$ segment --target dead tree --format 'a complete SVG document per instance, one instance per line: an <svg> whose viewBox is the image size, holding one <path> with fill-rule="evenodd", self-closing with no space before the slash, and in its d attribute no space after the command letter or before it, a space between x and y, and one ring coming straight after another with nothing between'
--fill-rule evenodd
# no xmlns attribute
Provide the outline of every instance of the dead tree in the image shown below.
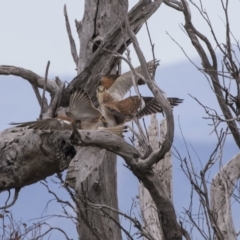
<svg viewBox="0 0 240 240"><path fill-rule="evenodd" d="M86 130L75 133L75 140L74 144L69 140L71 133L67 132L60 133L55 131L43 132L36 130L16 128L7 129L1 133L0 150L0 187L1 191L15 188L16 196L22 187L40 180L48 176L68 168L67 184L75 190L76 194L78 214L78 233L84 239L121 239L120 227L118 216L118 206L116 188L116 154L122 156L133 173L143 184L148 190L156 206L158 219L162 226L163 235L167 239L182 239L182 231L177 222L175 211L171 200L158 175L154 172L149 172L154 164L162 160L171 147L174 133L174 125L171 107L159 88L149 74L146 63L135 36L145 22L160 6L163 1L140 1L127 13L127 1L91 1L85 2L85 13L82 21L76 21L76 26L80 41L80 54L77 53L65 6L64 11L71 50L78 74L66 88L61 80L57 78L55 81L47 79L47 69L45 78L37 75L31 71L14 66L0 66L0 74L9 75L15 75L29 81L35 92L42 110L40 117L47 118L56 116L56 111L64 111L64 107L68 106L70 96L74 89L80 88L87 92L97 105L95 94L100 77L114 71L121 55L129 44L133 43L141 63L142 71L141 77L146 83L156 98L160 102L166 117L166 129L165 139L159 148L153 149L143 134L139 139L145 152L141 153L122 139L110 133L93 130ZM87 167L85 171L79 167L86 157L93 163L97 161L102 162L96 171ZM47 105L44 95L40 96L38 88L42 88L51 94L51 103ZM107 206L104 215L97 209L96 205ZM151 239L145 230L141 230L141 235ZM95 208L95 212L87 206L91 203ZM99 154L96 160L96 150Z"/></svg>
<svg viewBox="0 0 240 240"><path fill-rule="evenodd" d="M211 156L208 161L199 174L194 169L192 162L185 159L181 158L183 170L189 179L192 185L192 192L196 192L200 198L200 207L205 218L205 222L208 230L204 231L194 219L191 211L187 211L188 218L198 230L204 238L213 239L237 239L238 235L234 226L234 221L232 217L231 202L232 198L237 199L234 195L234 190L240 175L239 168L239 153L232 157L224 167L221 162L224 143L227 135L232 135L237 146L240 147L239 114L239 101L240 97L239 84L239 51L240 53L239 41L231 30L231 26L229 9L230 1L221 0L219 3L222 8L224 17L219 21L222 25L225 38L225 42L220 42L216 34L207 11L204 5L204 1L195 2L191 0L185 0L177 1L165 0L164 3L170 7L181 12L184 17L184 29L187 35L198 54L201 60L202 66L196 68L202 72L207 79L210 87L215 95L221 110L221 113L214 109L209 105L204 103L200 100L196 99L199 104L203 107L207 115L206 119L210 120L213 127L213 131L216 135L218 140ZM205 21L207 31L211 33L212 42L207 36L207 32L201 32L196 28L192 19L191 11L194 7ZM220 167L219 171L212 180L211 185L207 179L208 172L217 161Z"/></svg>

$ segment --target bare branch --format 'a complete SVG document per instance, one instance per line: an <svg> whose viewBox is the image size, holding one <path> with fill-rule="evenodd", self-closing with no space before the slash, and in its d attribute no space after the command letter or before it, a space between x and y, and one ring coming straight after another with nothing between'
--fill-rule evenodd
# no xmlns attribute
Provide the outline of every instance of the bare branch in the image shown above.
<svg viewBox="0 0 240 240"><path fill-rule="evenodd" d="M58 87L55 92L56 93L52 94L51 102L48 108L47 107L47 111L43 114L43 118L50 118L55 116L55 112L59 106L62 97L62 93L64 89L65 85L63 81L61 81L57 76L55 80L55 81Z"/></svg>
<svg viewBox="0 0 240 240"><path fill-rule="evenodd" d="M183 7L180 1L174 0L163 0L163 1L166 5L179 11L183 11Z"/></svg>
<svg viewBox="0 0 240 240"><path fill-rule="evenodd" d="M62 100L62 106L67 106L70 96L72 89L76 88L80 88L85 90L93 100L94 105L96 102L96 94L97 82L99 81L101 76L105 75L110 73L117 63L118 59L113 55L109 55L109 53L98 48L94 53L88 63L83 70L67 87ZM136 34L140 29L146 20L158 9L162 2L162 0L157 0L155 1L139 1L131 10L128 15L130 20L130 24ZM101 46L106 49L109 49L120 54L124 52L125 48L125 44L126 40L122 33L121 28L124 24L125 20L121 20L121 22L117 22L111 30L103 40ZM131 43L129 36L127 40L127 46Z"/></svg>
<svg viewBox="0 0 240 240"><path fill-rule="evenodd" d="M76 45L71 32L71 29L68 17L66 3L64 6L64 13L66 25L66 27L69 39L71 50L72 56L77 68L79 59L77 52Z"/></svg>
<svg viewBox="0 0 240 240"><path fill-rule="evenodd" d="M163 111L166 115L167 124L167 128L166 139L162 145L162 146L161 150L158 150L152 153L148 158L144 160L144 162L138 164L142 164L142 166L150 168L153 164L161 160L164 156L170 149L173 140L174 130L174 122L173 118L172 109L170 105L166 99L162 94L160 89L154 81L152 81L151 77L148 70L144 56L140 48L136 37L132 30L131 31L130 25L126 16L125 17L125 21L127 28L127 30L132 42L139 59L141 64L144 78L149 88L152 92L155 97L161 105Z"/></svg>
<svg viewBox="0 0 240 240"><path fill-rule="evenodd" d="M36 85L31 84L31 85L33 89L39 104L39 105L41 109L41 104L42 100L41 97L38 87L34 86ZM44 105L48 106L47 105L47 101L48 100L44 99Z"/></svg>
<svg viewBox="0 0 240 240"><path fill-rule="evenodd" d="M29 70L23 68L12 66L4 65L0 65L0 75L14 75L20 77L29 81L30 83L31 84L35 86L43 89L45 80L44 78ZM46 87L46 89L49 93L54 94L57 87L56 83L53 81L48 79Z"/></svg>
<svg viewBox="0 0 240 240"><path fill-rule="evenodd" d="M47 83L48 72L50 64L50 61L48 61L46 68L45 75L44 86L42 96L41 109L39 118L42 119L42 114L46 112L48 106L44 106L44 102L46 102L45 99L46 99L45 96L46 89Z"/></svg>
<svg viewBox="0 0 240 240"><path fill-rule="evenodd" d="M210 76L214 89L215 94L224 115L225 119L233 119L232 113L231 112L228 106L225 101L223 94L221 85L218 76L218 67L216 55L214 50L209 40L201 33L197 30L195 28L191 20L191 13L188 4L186 0L181 0L183 7L183 12L185 19L185 26L184 26L193 45L197 51L202 60L202 62L205 72ZM240 135L236 122L232 121L227 122L227 123L232 133L237 145L240 147ZM211 64L207 54L204 49L199 40L200 39L206 45L211 57L212 65Z"/></svg>
<svg viewBox="0 0 240 240"><path fill-rule="evenodd" d="M4 207L0 207L0 209L6 209L14 205L16 201L18 198L19 193L21 189L22 188L15 188L14 196L12 202L8 204L7 203L8 199L6 202ZM8 190L9 192L10 194L10 190Z"/></svg>
<svg viewBox="0 0 240 240"><path fill-rule="evenodd" d="M240 154L235 155L220 171L214 178L212 182L211 189L211 206L214 216L214 218L223 235L224 233L223 239L236 239L236 232L234 226L232 217L231 204L230 198L231 198L235 185L237 181L240 177Z"/></svg>

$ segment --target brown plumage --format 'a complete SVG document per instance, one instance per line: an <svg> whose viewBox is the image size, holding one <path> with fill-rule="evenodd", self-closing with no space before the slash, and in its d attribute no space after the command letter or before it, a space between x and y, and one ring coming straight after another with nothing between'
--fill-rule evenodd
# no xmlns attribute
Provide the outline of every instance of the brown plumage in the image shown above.
<svg viewBox="0 0 240 240"><path fill-rule="evenodd" d="M105 89L107 90L114 84L115 80L121 77L124 77L124 75L106 75L102 77L101 80L101 85L104 86ZM146 83L141 79L137 79L137 84L139 85L143 85Z"/></svg>
<svg viewBox="0 0 240 240"><path fill-rule="evenodd" d="M22 123L12 123L12 125L18 125L18 127L26 127L30 129L49 130L72 130L72 124L75 124L78 129L93 129L97 128L99 120L102 116L100 111L93 107L91 100L86 93L81 90L77 90L72 94L70 99L69 110L66 114L68 116L60 115L54 118L45 119L41 120L34 121Z"/></svg>
<svg viewBox="0 0 240 240"><path fill-rule="evenodd" d="M67 116L61 115L57 116L56 118L52 118L40 120L21 123L11 123L11 125L19 125L16 127L25 127L29 129L48 130L66 130L73 131L73 124L79 129L96 129L100 131L104 131L111 132L122 137L122 133L126 131L126 127L121 125L114 127L109 128L99 127L99 122L103 117L102 113L97 109L93 105L91 100L87 94L80 89L74 92L71 96L70 101L69 110L70 111L66 112Z"/></svg>
<svg viewBox="0 0 240 240"><path fill-rule="evenodd" d="M132 73L133 72L129 71L121 75L107 75L103 76L100 83L111 96L115 101L117 101L122 100L125 95L130 89L133 85L132 78ZM147 64L148 69L150 74L152 74L159 63L158 59L155 61L149 61ZM136 81L138 85L141 85L146 83L142 80L142 79L135 77ZM142 74L142 69L140 65L139 67L135 68L135 71L140 74Z"/></svg>
<svg viewBox="0 0 240 240"><path fill-rule="evenodd" d="M161 105L156 101L154 97L144 97L140 98L136 96L129 97L119 101L114 101L110 94L106 92L103 86L99 86L97 92L98 101L99 101L102 114L111 127L117 124L122 124L125 122L133 120L134 117L140 118L144 116L163 112ZM167 98L172 107L176 106L184 101L178 98Z"/></svg>
<svg viewBox="0 0 240 240"><path fill-rule="evenodd" d="M44 119L42 120L32 121L21 123L9 123L12 125L17 125L17 127L25 127L29 129L48 130L67 130L71 131L72 129L72 124L75 123L76 127L80 129L81 128L81 124L80 121L76 121L66 116L60 115L55 118Z"/></svg>

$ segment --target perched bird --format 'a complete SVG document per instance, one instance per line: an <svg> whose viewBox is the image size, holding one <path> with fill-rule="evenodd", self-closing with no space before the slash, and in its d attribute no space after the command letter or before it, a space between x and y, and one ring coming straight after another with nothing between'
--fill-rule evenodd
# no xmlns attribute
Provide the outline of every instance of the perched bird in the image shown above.
<svg viewBox="0 0 240 240"><path fill-rule="evenodd" d="M11 123L11 125L19 125L16 127L27 127L28 129L51 130L73 130L73 123L76 128L81 129L96 129L100 131L106 131L114 133L121 136L123 131L124 132L126 128L124 126L120 126L109 128L100 127L98 122L103 120L103 116L101 112L92 105L92 102L88 95L80 89L72 94L70 99L69 110L66 114L68 116L62 115L58 115L57 117L53 118L46 119L28 122L20 123Z"/></svg>
<svg viewBox="0 0 240 240"><path fill-rule="evenodd" d="M132 78L132 72L130 71L120 75L107 75L103 76L100 82L100 83L111 96L115 101L117 101L122 100L125 95L130 89L133 85ZM158 60L153 60L147 63L148 69L150 74L152 74L159 62ZM136 81L138 85L142 85L146 83L141 79L137 78L136 77ZM135 68L135 72L142 74L142 69L140 65L139 67Z"/></svg>
<svg viewBox="0 0 240 240"><path fill-rule="evenodd" d="M57 117L53 118L46 119L28 122L22 123L12 123L12 125L17 125L20 127L27 127L31 129L48 130L72 130L72 124L75 124L78 129L91 129L97 127L99 120L102 116L101 112L97 109L92 106L91 100L86 93L81 90L77 90L71 95L69 107L69 111L64 115L58 115Z"/></svg>
<svg viewBox="0 0 240 240"><path fill-rule="evenodd" d="M69 107L69 111L67 112L66 113L69 118L76 120L80 120L81 124L81 129L97 129L99 124L99 120L103 119L103 115L102 114L98 109L94 107L90 98L83 90L79 89L74 92L73 93L70 98Z"/></svg>
<svg viewBox="0 0 240 240"><path fill-rule="evenodd" d="M113 126L117 124L122 124L125 122L133 120L134 117L140 118L146 115L150 115L155 113L159 113L163 112L161 105L158 103L154 97L143 97L139 98L138 96L131 96L119 101L115 101L111 95L107 92L103 86L99 86L97 90L97 96L100 106L101 111L109 126ZM184 101L178 98L167 98L172 107L176 106Z"/></svg>

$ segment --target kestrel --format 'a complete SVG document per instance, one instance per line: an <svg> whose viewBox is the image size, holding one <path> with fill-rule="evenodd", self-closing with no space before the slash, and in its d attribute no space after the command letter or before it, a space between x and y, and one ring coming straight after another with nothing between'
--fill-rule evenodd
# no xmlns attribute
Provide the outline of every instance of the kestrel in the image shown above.
<svg viewBox="0 0 240 240"><path fill-rule="evenodd" d="M130 89L133 85L132 80L132 72L130 71L118 76L120 75L106 75L102 77L101 81L101 85L105 88L106 92L108 92L115 101L119 101L122 100L125 95ZM158 64L158 60L155 61L153 60L147 63L148 69L150 74L152 74ZM140 65L139 67L135 68L135 72L142 74L142 69ZM146 83L141 79L136 79L138 85L142 85Z"/></svg>
<svg viewBox="0 0 240 240"><path fill-rule="evenodd" d="M20 123L10 123L13 125L19 125L16 127L27 127L28 129L51 130L73 130L73 124L79 129L96 129L102 131L106 131L114 133L118 135L122 135L122 131L123 133L125 128L124 126L120 126L109 128L99 127L99 121L101 121L103 117L102 113L97 109L93 105L91 100L88 95L81 90L77 90L72 94L70 99L69 110L66 114L68 116L60 115L56 116L58 117L46 119L28 122Z"/></svg>
<svg viewBox="0 0 240 240"><path fill-rule="evenodd" d="M50 130L72 130L72 124L74 123L78 129L91 129L97 127L99 120L102 116L101 112L97 109L92 106L92 103L88 95L81 90L77 90L72 94L70 99L69 110L66 114L68 116L62 115L58 115L57 117L53 118L46 119L28 122L22 123L14 123L14 125L19 124L19 127L27 127L31 129Z"/></svg>
<svg viewBox="0 0 240 240"><path fill-rule="evenodd" d="M108 92L106 92L104 86L99 86L97 90L97 97L100 105L101 111L109 125L109 126L113 126L117 124L122 124L125 122L130 121L134 119L134 117L140 118L146 115L150 115L156 113L162 113L163 111L161 105L156 101L154 97L143 97L139 98L138 96L131 96L119 101L115 101ZM176 106L184 101L178 98L167 98L172 107Z"/></svg>

